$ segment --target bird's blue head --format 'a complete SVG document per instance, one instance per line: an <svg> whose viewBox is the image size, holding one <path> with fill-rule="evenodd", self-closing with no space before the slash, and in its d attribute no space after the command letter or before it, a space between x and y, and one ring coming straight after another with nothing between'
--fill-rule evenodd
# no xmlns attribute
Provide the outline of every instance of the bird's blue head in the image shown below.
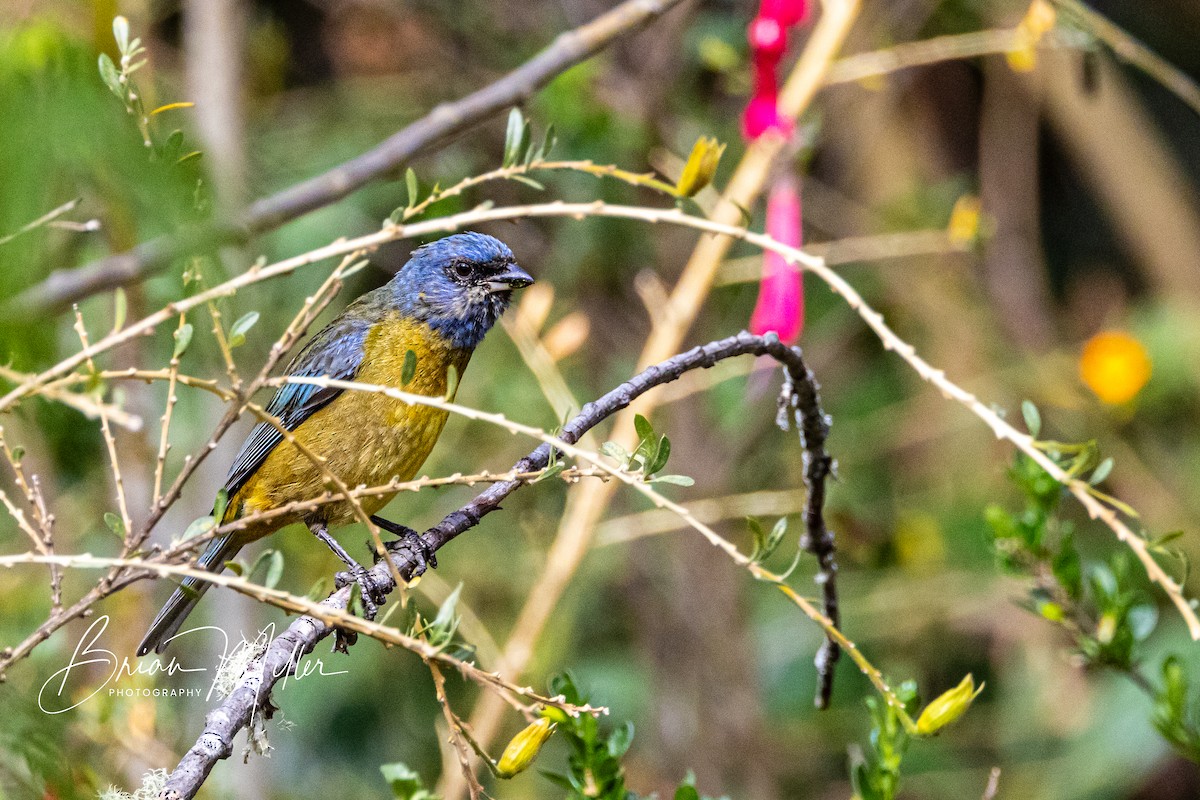
<svg viewBox="0 0 1200 800"><path fill-rule="evenodd" d="M533 284L533 278L516 264L513 254L505 244L491 236L470 232L450 236L416 249L408 262L390 283L395 304L405 314L425 322L448 339L455 348L474 349L510 303L512 290Z"/></svg>

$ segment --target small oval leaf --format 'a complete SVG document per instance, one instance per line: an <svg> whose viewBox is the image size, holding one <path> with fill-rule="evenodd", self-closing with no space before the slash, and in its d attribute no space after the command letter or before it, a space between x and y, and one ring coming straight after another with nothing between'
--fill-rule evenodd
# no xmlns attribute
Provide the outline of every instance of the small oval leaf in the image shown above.
<svg viewBox="0 0 1200 800"><path fill-rule="evenodd" d="M194 331L193 326L189 323L185 323L174 332L175 344L173 355L173 359L177 359L181 357L189 345L192 339Z"/></svg>

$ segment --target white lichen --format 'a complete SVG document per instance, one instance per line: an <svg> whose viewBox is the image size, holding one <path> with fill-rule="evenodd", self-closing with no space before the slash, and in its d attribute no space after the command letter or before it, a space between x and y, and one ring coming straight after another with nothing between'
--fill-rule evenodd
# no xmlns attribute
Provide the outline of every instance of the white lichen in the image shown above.
<svg viewBox="0 0 1200 800"><path fill-rule="evenodd" d="M263 630L252 642L244 639L227 655L221 657L212 686L212 692L222 699L226 698L240 685L250 665L262 656L271 640Z"/></svg>
<svg viewBox="0 0 1200 800"><path fill-rule="evenodd" d="M114 786L109 786L109 788L99 793L99 800L153 800L159 796L164 789L168 776L166 769L156 769L145 773L141 786L132 793L126 792Z"/></svg>

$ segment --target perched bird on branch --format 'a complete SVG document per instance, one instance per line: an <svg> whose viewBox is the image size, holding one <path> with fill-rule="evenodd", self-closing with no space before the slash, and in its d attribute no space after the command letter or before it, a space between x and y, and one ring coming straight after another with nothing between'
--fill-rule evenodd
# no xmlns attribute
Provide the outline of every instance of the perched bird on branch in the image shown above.
<svg viewBox="0 0 1200 800"><path fill-rule="evenodd" d="M359 298L308 342L287 368L287 376L323 377L393 387L414 394L441 397L454 391L472 353L509 304L513 290L532 284L532 277L516 264L509 247L493 237L466 232L419 247L391 282ZM386 485L391 479L410 480L418 471L441 433L449 412L425 405L410 404L379 393L291 383L281 386L266 408L302 447L325 459L326 468L350 487ZM328 489L325 474L270 422L256 424L230 469L224 488L228 499L220 524L322 495ZM328 529L356 521L353 505L343 500L308 512L260 521L211 541L196 566L219 573L241 547L296 522L303 522L343 560L362 586L368 613L374 610L373 591L365 572L328 533ZM177 588L153 622L137 651L138 656L165 649L210 583L189 577ZM417 532L375 516L395 493L361 497L360 506L376 525L402 537L421 560L437 565Z"/></svg>

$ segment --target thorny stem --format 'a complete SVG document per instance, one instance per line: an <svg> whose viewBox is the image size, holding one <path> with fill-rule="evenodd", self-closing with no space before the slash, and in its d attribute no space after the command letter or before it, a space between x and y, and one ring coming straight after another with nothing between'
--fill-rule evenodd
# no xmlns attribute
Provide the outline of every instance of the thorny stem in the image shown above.
<svg viewBox="0 0 1200 800"><path fill-rule="evenodd" d="M161 418L160 438L155 469L151 506L151 511L157 506L162 495L162 487L167 456L171 446L169 439L170 424L174 408L178 400L176 389L179 379L179 368L180 360L176 346L173 350L168 369L168 386L164 412ZM181 313L175 335L177 340L186 323L186 316Z"/></svg>
<svg viewBox="0 0 1200 800"><path fill-rule="evenodd" d="M484 795L483 788L476 777L469 758L468 744L465 738L464 723L450 707L445 690L445 679L436 663L427 660L426 664L430 672L434 684L436 699L442 711L448 727L451 744L468 787L472 800L477 800Z"/></svg>
<svg viewBox="0 0 1200 800"><path fill-rule="evenodd" d="M125 556L136 547L132 522L128 507L123 477L120 467L116 444L107 415L101 411L100 416L100 425L109 459L116 490L116 496L123 526L122 537L124 545ZM75 327L85 352L89 349L89 339L82 315L77 306L73 309L75 317ZM89 356L86 361L89 371L95 374L97 370L93 359Z"/></svg>

